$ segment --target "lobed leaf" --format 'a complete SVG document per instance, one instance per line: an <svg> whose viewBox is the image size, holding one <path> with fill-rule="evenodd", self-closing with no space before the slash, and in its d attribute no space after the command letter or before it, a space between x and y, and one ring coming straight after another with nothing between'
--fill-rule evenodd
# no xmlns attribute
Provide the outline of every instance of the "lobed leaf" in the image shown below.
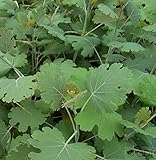
<svg viewBox="0 0 156 160"><path fill-rule="evenodd" d="M32 152L29 154L29 158L30 156L32 160L41 160L58 159L63 160L61 159L67 160L71 159L80 160L94 160L95 156L94 157L95 150L94 148L84 143L73 143L65 142L65 140L62 134L59 130L55 128L51 129L49 127L45 127L42 132L40 131L35 131L32 136L33 139L30 139L29 141L32 146L36 148L40 149L40 153L36 153Z"/></svg>
<svg viewBox="0 0 156 160"><path fill-rule="evenodd" d="M36 82L33 82L35 78L34 76L23 76L16 79L9 79L5 77L1 78L0 79L0 97L3 101L8 103L13 102L19 102L23 100L32 96L33 95L36 88Z"/></svg>

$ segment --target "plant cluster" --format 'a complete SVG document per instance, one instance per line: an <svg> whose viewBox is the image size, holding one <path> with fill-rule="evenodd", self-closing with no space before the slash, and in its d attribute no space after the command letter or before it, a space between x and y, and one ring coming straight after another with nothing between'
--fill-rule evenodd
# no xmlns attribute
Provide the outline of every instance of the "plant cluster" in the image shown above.
<svg viewBox="0 0 156 160"><path fill-rule="evenodd" d="M155 0L47 0L0 0L0 159L5 160L114 160L156 160L156 90L156 13Z"/></svg>

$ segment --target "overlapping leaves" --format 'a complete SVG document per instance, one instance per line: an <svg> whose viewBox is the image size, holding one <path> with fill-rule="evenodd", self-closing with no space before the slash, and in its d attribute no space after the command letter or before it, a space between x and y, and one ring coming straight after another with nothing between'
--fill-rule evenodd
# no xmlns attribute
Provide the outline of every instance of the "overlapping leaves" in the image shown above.
<svg viewBox="0 0 156 160"><path fill-rule="evenodd" d="M0 159L14 160L21 158L25 160L47 160L51 159L66 160L72 159L83 160L104 159L117 160L121 159L132 160L142 160L146 159L150 160L155 158L152 148L155 142L156 134L155 119L155 95L156 91L155 84L155 46L156 42L155 33L155 16L156 12L155 7L155 0L150 0L147 2L140 0L74 0L65 0L61 1L47 0L42 2L33 0L18 1L8 0L0 0L0 26L4 26L0 31L0 97L1 101L0 118L1 139L0 148ZM83 140L96 147L97 154L94 148L82 142ZM145 138L132 143L140 135ZM145 141L150 148L141 145ZM101 139L98 145L96 141L96 138ZM55 126L56 128L51 129L46 126ZM124 144L124 139L130 140ZM77 66L72 61L66 59L73 59Z"/></svg>
<svg viewBox="0 0 156 160"><path fill-rule="evenodd" d="M18 125L16 124L20 124L18 126L18 130L21 132L26 132L29 127L30 127L32 131L35 130L37 130L42 123L44 123L47 115L42 114L36 107L35 109L35 102L28 100L23 102L22 101L21 105L16 107L17 108L12 108L12 109L8 116L10 119L9 123L13 126ZM35 116L35 120L34 118Z"/></svg>
<svg viewBox="0 0 156 160"><path fill-rule="evenodd" d="M68 139L65 143L65 140L61 132L57 129L56 128L52 129L45 127L42 132L40 131L35 131L32 136L33 139L30 139L30 144L34 147L40 149L40 153L33 153L33 152L29 154L32 160L37 160L35 159L41 160L46 159L44 160L53 159L58 159L63 160L61 159L68 160L70 159L81 160L85 159L90 160L94 160L95 156L94 155L95 151L93 147L86 145L88 144L82 143L69 143L69 141Z"/></svg>
<svg viewBox="0 0 156 160"><path fill-rule="evenodd" d="M72 72L74 64L70 61L66 61L62 63L59 62L48 64L43 65L40 70L40 72L37 76L38 85L41 92L42 97L45 102L51 104L52 108L55 110L56 110L60 108L62 103L65 99L64 98L64 86L69 77Z"/></svg>
<svg viewBox="0 0 156 160"><path fill-rule="evenodd" d="M121 115L118 114L114 112L115 113L102 113L96 110L95 106L89 105L87 105L85 110L77 115L75 120L80 126L81 130L86 131L92 131L92 130L97 124L98 130L98 135L101 139L105 140L106 139L110 141L115 136L115 132L118 136L122 136L123 134L123 128L121 122L122 122L122 118Z"/></svg>

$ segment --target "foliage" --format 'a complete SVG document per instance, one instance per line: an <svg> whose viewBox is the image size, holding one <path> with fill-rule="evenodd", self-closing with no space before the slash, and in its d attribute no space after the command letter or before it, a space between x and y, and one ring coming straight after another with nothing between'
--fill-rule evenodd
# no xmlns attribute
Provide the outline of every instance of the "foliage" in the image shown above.
<svg viewBox="0 0 156 160"><path fill-rule="evenodd" d="M145 1L141 0L46 0L0 0L0 114L0 159L13 160L19 159L26 160L99 160L103 159L116 160L156 160L156 155L156 79L156 21L155 17L156 13L155 0Z"/></svg>

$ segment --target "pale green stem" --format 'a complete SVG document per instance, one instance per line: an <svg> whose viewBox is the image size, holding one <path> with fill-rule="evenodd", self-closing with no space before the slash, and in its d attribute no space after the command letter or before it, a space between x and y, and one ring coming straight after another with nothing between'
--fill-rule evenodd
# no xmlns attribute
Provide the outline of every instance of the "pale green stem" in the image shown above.
<svg viewBox="0 0 156 160"><path fill-rule="evenodd" d="M84 36L86 36L93 32L97 29L103 25L102 23L98 25L94 28L85 34Z"/></svg>
<svg viewBox="0 0 156 160"><path fill-rule="evenodd" d="M150 155L155 156L156 156L156 153L152 153L152 152L138 149L134 148L132 148L133 151L141 153Z"/></svg>

